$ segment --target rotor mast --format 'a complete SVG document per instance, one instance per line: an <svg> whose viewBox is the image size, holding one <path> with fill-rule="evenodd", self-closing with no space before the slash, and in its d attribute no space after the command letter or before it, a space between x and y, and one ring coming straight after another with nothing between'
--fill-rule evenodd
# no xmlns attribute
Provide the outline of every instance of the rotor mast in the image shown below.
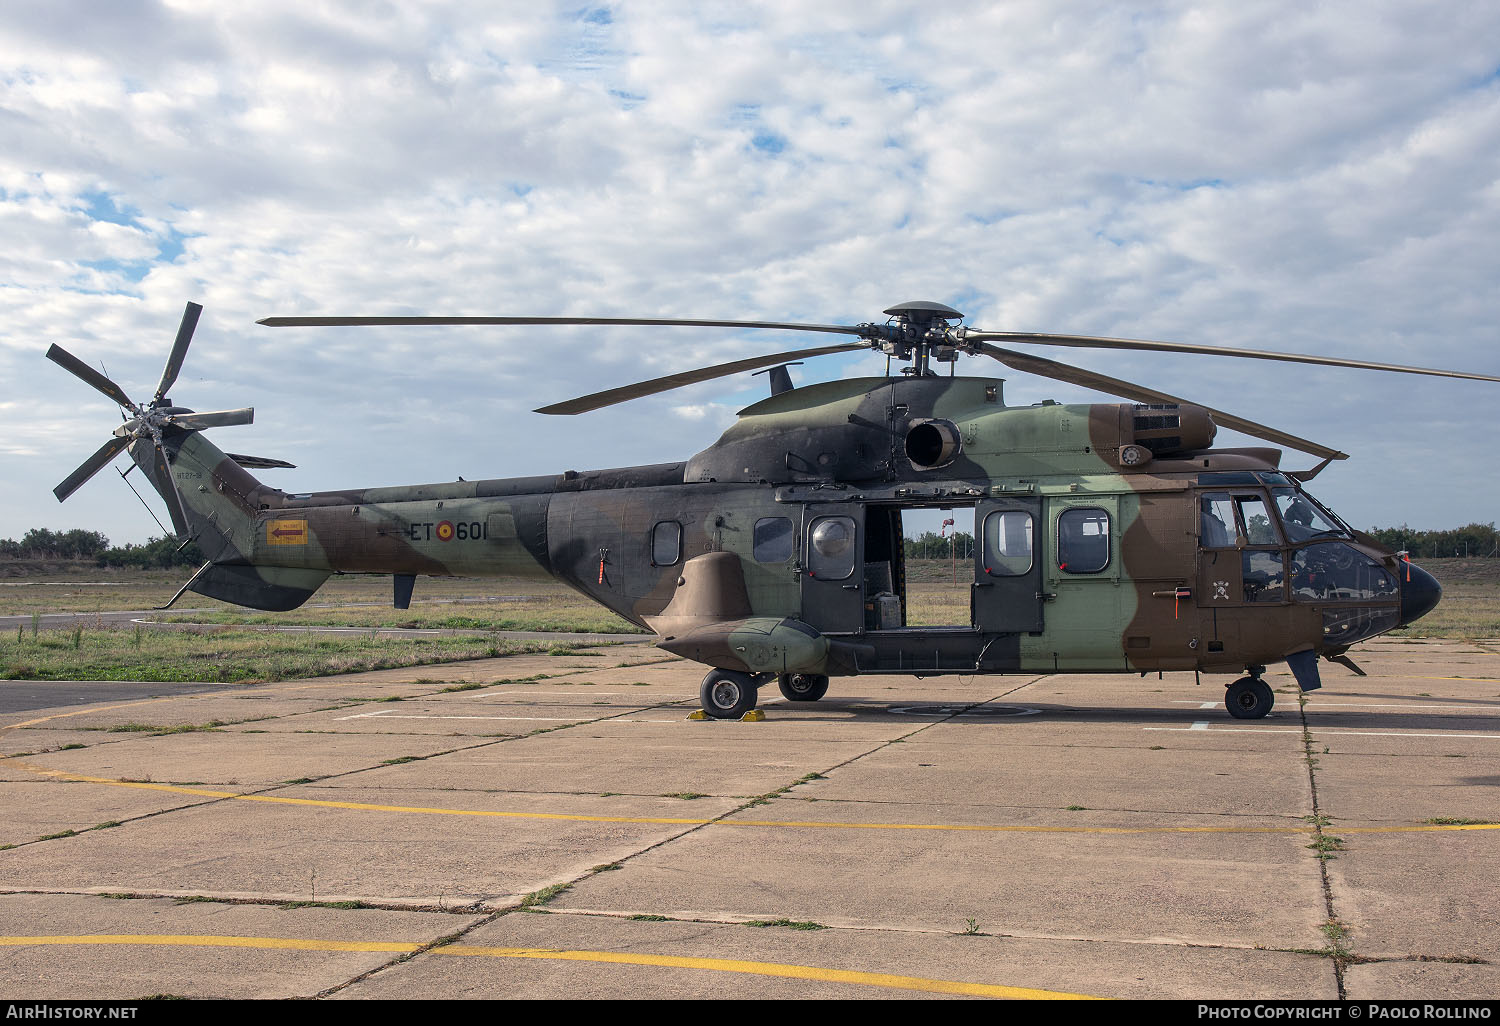
<svg viewBox="0 0 1500 1026"><path fill-rule="evenodd" d="M912 367L902 369L903 373L918 377L929 376L931 359L950 363L956 360L958 344L953 332L955 324L964 318L963 314L943 304L920 301L900 304L882 311L892 318L884 324L863 323L858 326L860 337L870 340L881 351L901 361L911 360Z"/></svg>

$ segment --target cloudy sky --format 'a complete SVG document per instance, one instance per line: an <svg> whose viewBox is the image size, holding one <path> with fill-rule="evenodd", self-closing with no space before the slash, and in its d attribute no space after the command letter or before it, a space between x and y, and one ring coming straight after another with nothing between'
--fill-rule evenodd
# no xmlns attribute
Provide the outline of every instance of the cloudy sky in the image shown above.
<svg viewBox="0 0 1500 1026"><path fill-rule="evenodd" d="M533 407L671 370L819 343L828 337L684 329L267 329L253 321L274 314L492 314L710 317L860 323L907 299L944 301L983 329L1102 334L1309 353L1500 374L1500 8L1492 3L1109 3L653 2L591 7L542 3L8 0L0 10L0 323L0 538L40 526L102 530L118 543L161 533L127 488L106 470L59 508L50 490L119 423L111 403L42 358L52 341L108 372L139 402L151 395L186 300L206 308L173 399L201 411L254 405L256 425L215 431L220 446L297 463L262 476L291 491L531 474L682 459L711 443L766 380L734 377L576 418L541 417ZM1313 490L1357 525L1445 527L1500 519L1500 385L1190 356L1028 349L1200 401L1342 448L1355 457L1323 473ZM1111 401L1101 395L966 360L961 373L1007 377L1007 401ZM793 370L799 381L884 372L881 357L835 357Z"/></svg>

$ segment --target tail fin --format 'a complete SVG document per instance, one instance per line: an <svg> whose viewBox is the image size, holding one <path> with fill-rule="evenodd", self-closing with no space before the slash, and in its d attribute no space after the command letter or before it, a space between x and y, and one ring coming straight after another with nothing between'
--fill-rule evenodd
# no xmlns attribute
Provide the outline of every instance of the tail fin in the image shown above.
<svg viewBox="0 0 1500 1026"><path fill-rule="evenodd" d="M163 431L161 451L149 440L141 439L132 445L130 454L175 515L184 521L176 526L181 536L198 544L210 562L187 586L194 592L232 603L272 611L285 611L302 605L330 575L328 570L255 564L256 538L263 525L258 516L262 494L270 490L197 430Z"/></svg>
<svg viewBox="0 0 1500 1026"><path fill-rule="evenodd" d="M235 461L201 436L201 429L253 423L253 407L200 413L174 405L167 394L177 380L203 308L189 301L153 397L144 405L136 404L117 383L54 343L46 357L113 401L130 414L106 442L53 490L61 502L126 450L165 501L178 537L198 542L210 560L186 586L201 594L263 609L286 610L302 604L330 574L327 570L255 565L254 552L262 486ZM257 460L257 465L289 465L275 461Z"/></svg>

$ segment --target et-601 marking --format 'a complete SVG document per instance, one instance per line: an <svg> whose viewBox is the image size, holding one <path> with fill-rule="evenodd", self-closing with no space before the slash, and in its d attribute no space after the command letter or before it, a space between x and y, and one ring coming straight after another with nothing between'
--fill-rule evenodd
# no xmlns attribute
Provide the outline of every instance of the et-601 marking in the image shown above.
<svg viewBox="0 0 1500 1026"><path fill-rule="evenodd" d="M467 522L454 522L445 520L440 522L415 522L407 525L405 532L408 538L413 541L436 540L442 541L459 540L482 540L487 538L487 524L481 521Z"/></svg>

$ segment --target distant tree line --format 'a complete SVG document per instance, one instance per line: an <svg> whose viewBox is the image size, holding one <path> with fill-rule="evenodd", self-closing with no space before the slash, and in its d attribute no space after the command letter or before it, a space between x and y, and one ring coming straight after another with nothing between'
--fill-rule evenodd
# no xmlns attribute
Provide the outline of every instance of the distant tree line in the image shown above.
<svg viewBox="0 0 1500 1026"><path fill-rule="evenodd" d="M57 532L46 529L31 529L18 541L11 539L0 539L0 555L23 559L84 559L96 557L108 548L108 538L100 532L79 529Z"/></svg>
<svg viewBox="0 0 1500 1026"><path fill-rule="evenodd" d="M100 532L77 529L56 532L46 529L31 529L20 540L0 539L0 557L27 560L94 560L100 567L168 568L178 566L199 566L206 560L202 551L196 544L190 544L178 552L179 541L169 538L152 538L140 545L128 543L119 547L110 547L108 538Z"/></svg>
<svg viewBox="0 0 1500 1026"><path fill-rule="evenodd" d="M905 557L909 559L949 559L950 555L959 560L972 559L974 554L974 540L972 535L964 532L956 532L945 537L929 531L916 538L904 538Z"/></svg>
<svg viewBox="0 0 1500 1026"><path fill-rule="evenodd" d="M1388 547L1398 551L1405 550L1413 557L1439 558L1444 557L1495 557L1500 554L1500 535L1492 522L1487 524L1474 523L1461 528L1438 531L1425 531L1412 529L1404 525L1400 527L1371 529L1368 533Z"/></svg>

